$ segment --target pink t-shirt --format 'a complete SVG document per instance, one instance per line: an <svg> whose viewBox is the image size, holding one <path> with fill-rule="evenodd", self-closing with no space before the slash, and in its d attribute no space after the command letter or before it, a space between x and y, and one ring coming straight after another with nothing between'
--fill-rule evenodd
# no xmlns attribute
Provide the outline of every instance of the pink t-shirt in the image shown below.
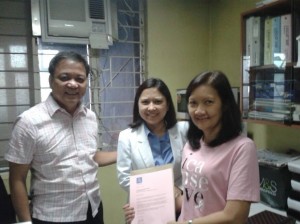
<svg viewBox="0 0 300 224"><path fill-rule="evenodd" d="M184 192L182 210L178 221L184 221L207 215L224 209L227 200L239 200L255 202L260 200L259 179L259 171L255 143L250 139L243 136L239 136L228 142L222 144L216 147L209 147L201 140L201 146L199 150L193 151L188 143L184 146L182 160L182 173Z"/></svg>

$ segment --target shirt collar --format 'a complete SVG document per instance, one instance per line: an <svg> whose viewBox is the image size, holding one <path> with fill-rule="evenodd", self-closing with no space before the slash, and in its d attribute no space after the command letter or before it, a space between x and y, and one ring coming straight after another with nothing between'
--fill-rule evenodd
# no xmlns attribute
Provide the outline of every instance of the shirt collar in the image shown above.
<svg viewBox="0 0 300 224"><path fill-rule="evenodd" d="M147 136L152 132L148 129L147 125L144 124L144 129Z"/></svg>
<svg viewBox="0 0 300 224"><path fill-rule="evenodd" d="M59 106L59 105L53 97L51 93L46 100L45 102L47 106L50 116L52 117L56 112L60 111L64 113L68 113L69 114L66 110ZM74 113L73 117L74 116L78 114L81 113L83 113L85 116L87 112L86 110L88 109L81 103L80 104Z"/></svg>
<svg viewBox="0 0 300 224"><path fill-rule="evenodd" d="M146 136L149 136L147 137L152 136L157 136L155 134L151 132L147 126L147 125L144 124L144 128ZM162 140L167 140L169 138L168 131L166 131L166 133L162 136L158 138Z"/></svg>

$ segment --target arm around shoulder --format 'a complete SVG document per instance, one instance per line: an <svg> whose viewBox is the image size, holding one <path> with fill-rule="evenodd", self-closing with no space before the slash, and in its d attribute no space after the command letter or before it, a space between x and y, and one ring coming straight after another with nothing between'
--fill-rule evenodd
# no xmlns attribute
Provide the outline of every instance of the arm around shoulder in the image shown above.
<svg viewBox="0 0 300 224"><path fill-rule="evenodd" d="M100 167L110 165L114 163L116 163L117 157L117 151L97 151L94 156L94 160Z"/></svg>

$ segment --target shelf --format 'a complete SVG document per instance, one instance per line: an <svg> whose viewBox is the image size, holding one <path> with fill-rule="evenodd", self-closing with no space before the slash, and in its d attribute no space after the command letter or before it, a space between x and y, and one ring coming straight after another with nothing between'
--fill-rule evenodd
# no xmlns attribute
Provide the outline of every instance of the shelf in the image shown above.
<svg viewBox="0 0 300 224"><path fill-rule="evenodd" d="M282 122L268 120L260 119L244 118L243 121L249 123L253 123L266 125L282 127L291 128L300 129L300 124L292 123L294 124L285 124Z"/></svg>
<svg viewBox="0 0 300 224"><path fill-rule="evenodd" d="M275 16L281 14L289 13L291 11L290 2L292 1L288 0L277 0L279 1L272 2L268 4L255 8L254 8L243 13L242 14L243 17L252 16L264 16L267 14L271 16Z"/></svg>
<svg viewBox="0 0 300 224"><path fill-rule="evenodd" d="M294 68L294 63L288 63L283 67L279 67L273 64L268 65L254 66L250 66L249 72L253 71L268 70L281 71L285 71L285 70Z"/></svg>
<svg viewBox="0 0 300 224"><path fill-rule="evenodd" d="M298 59L298 45L296 39L300 34L300 0L279 0L274 2L249 10L241 14L241 53L242 57L241 70L241 109L246 122L295 128L300 128L300 123L298 123L300 118L300 68L295 67Z"/></svg>

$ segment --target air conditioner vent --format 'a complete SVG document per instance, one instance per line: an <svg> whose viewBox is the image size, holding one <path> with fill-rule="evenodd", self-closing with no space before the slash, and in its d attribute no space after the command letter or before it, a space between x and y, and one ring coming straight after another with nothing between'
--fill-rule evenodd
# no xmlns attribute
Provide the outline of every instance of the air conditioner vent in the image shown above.
<svg viewBox="0 0 300 224"><path fill-rule="evenodd" d="M90 18L94 19L98 19L105 20L105 11L104 0L89 0L89 6Z"/></svg>

